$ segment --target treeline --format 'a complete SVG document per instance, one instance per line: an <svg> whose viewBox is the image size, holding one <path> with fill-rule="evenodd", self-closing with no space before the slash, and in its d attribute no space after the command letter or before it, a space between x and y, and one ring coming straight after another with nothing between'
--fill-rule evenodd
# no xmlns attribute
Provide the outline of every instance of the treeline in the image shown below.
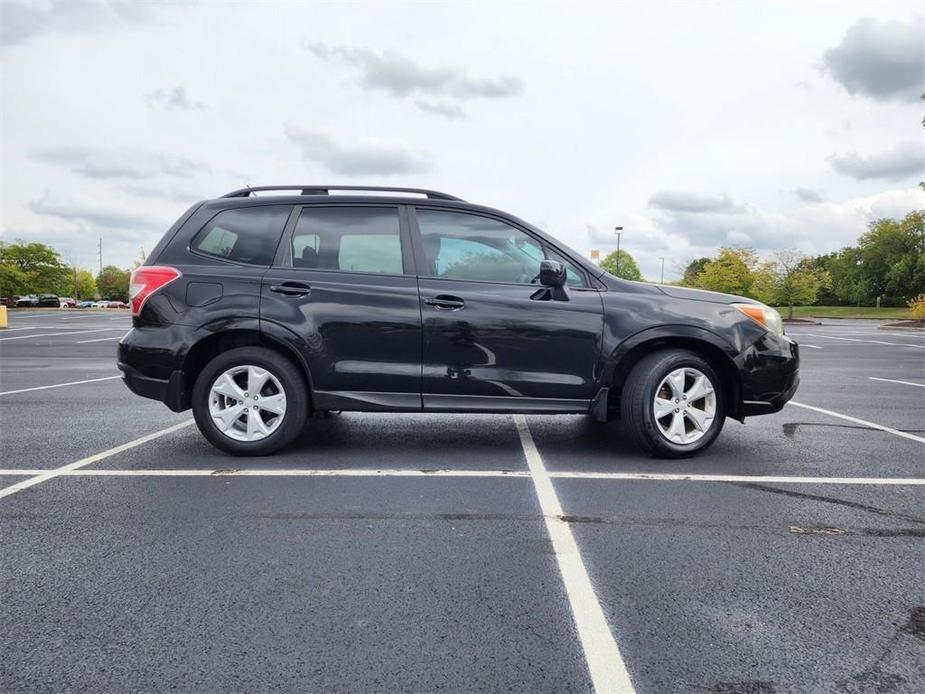
<svg viewBox="0 0 925 694"><path fill-rule="evenodd" d="M130 271L107 265L95 276L88 270L70 266L63 262L58 252L46 244L17 241L13 243L0 242L0 295L6 297L45 293L67 296L82 300L97 299L120 301L128 301Z"/></svg>
<svg viewBox="0 0 925 694"><path fill-rule="evenodd" d="M925 292L925 211L913 211L900 220L882 219L871 224L855 245L825 255L807 256L791 250L779 251L763 262L752 249L722 247L715 257L697 259L688 264L679 284L750 297L774 306L827 305L875 306L879 300L881 306L906 306L915 297Z"/></svg>

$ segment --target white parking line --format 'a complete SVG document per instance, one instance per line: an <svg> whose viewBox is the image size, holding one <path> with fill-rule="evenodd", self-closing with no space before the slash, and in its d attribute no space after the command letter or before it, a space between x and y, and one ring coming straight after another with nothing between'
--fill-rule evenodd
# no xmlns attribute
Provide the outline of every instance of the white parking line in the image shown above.
<svg viewBox="0 0 925 694"><path fill-rule="evenodd" d="M875 377L869 377L870 380L893 383L902 384L912 386L921 387L925 388L925 384L920 383L916 383L902 380L890 379Z"/></svg>
<svg viewBox="0 0 925 694"><path fill-rule="evenodd" d="M803 333L803 335L827 339L860 343L876 344L881 345L910 347L920 349L925 349L925 345L920 344L902 343L896 343L878 340L872 340L842 337L838 337L831 335L808 333Z"/></svg>
<svg viewBox="0 0 925 694"><path fill-rule="evenodd" d="M563 512L550 477L546 470L529 430L526 420L522 415L516 415L514 419L527 462L568 597L594 689L598 693L631 693L635 691L615 639L608 625L568 523L562 520Z"/></svg>
<svg viewBox="0 0 925 694"><path fill-rule="evenodd" d="M439 477L446 478L509 478L525 480L533 479L530 472L517 470L445 469L328 469L303 468L286 469L269 468L263 469L83 469L60 472L58 476L71 477L384 477L415 478ZM925 478L815 477L803 476L704 474L619 472L554 471L546 473L552 479L713 483L749 483L805 485L889 486L925 486ZM48 470L10 468L0 470L0 476L28 476L44 474Z"/></svg>
<svg viewBox="0 0 925 694"><path fill-rule="evenodd" d="M2 392L0 392L0 396L42 390L75 385L111 380L121 378L120 374L114 376L70 382L28 388Z"/></svg>
<svg viewBox="0 0 925 694"><path fill-rule="evenodd" d="M878 430L925 444L925 438L889 427L829 410L790 400L787 404L821 413L855 423L869 428Z"/></svg>
<svg viewBox="0 0 925 694"><path fill-rule="evenodd" d="M123 336L119 336L107 337L87 340L77 341L76 344L83 344L114 340L121 340Z"/></svg>
<svg viewBox="0 0 925 694"><path fill-rule="evenodd" d="M822 349L822 347L806 343L800 342L798 346L802 348L806 347L804 348L818 349L816 350Z"/></svg>
<svg viewBox="0 0 925 694"><path fill-rule="evenodd" d="M75 330L64 332L35 334L29 335L20 335L12 337L0 338L0 341L45 337L54 336L62 336L78 334L93 333L122 330L119 328L101 328L103 329L81 330Z"/></svg>
<svg viewBox="0 0 925 694"><path fill-rule="evenodd" d="M84 458L64 466L50 470L46 470L35 476L4 488L0 489L0 498L6 497L33 486L67 473L144 444L163 436L174 432L192 424L194 420L188 420L178 424L161 430L107 450Z"/></svg>

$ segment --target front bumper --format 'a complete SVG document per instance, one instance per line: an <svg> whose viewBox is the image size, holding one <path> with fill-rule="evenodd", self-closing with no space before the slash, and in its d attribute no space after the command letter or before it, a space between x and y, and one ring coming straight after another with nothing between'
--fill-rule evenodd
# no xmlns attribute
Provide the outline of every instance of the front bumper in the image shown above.
<svg viewBox="0 0 925 694"><path fill-rule="evenodd" d="M799 349L797 343L785 335L780 337L768 333L740 354L735 360L740 374L742 386L740 412L741 417L769 414L780 411L783 407L794 395L799 385Z"/></svg>

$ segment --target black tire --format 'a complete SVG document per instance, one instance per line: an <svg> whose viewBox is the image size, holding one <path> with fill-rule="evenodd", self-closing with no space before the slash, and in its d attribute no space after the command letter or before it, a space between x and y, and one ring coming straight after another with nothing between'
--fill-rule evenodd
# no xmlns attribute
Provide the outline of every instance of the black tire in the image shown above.
<svg viewBox="0 0 925 694"><path fill-rule="evenodd" d="M708 362L694 352L680 349L670 349L653 353L645 357L633 367L624 385L621 396L621 416L624 425L634 444L644 451L657 457L670 459L691 457L698 454L710 446L719 434L725 421L726 397L720 380ZM656 390L669 373L682 367L688 367L698 370L707 377L713 386L716 400L714 416L705 433L693 443L682 445L669 440L662 434L655 417L654 407Z"/></svg>
<svg viewBox="0 0 925 694"><path fill-rule="evenodd" d="M300 369L292 361L272 350L262 347L248 346L229 350L213 358L201 371L194 385L192 396L192 409L196 423L203 436L218 449L235 456L258 456L270 454L290 444L301 434L307 418L309 399L306 381ZM209 409L210 393L213 384L220 375L234 366L253 365L269 371L280 383L285 393L286 407L280 423L273 432L258 441L242 441L232 438L221 431L212 420Z"/></svg>

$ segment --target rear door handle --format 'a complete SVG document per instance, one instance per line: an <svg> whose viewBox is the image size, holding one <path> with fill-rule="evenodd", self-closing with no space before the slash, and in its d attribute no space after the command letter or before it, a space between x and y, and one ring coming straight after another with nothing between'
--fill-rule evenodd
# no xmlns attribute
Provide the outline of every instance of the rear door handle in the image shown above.
<svg viewBox="0 0 925 694"><path fill-rule="evenodd" d="M292 297L303 296L309 294L311 290L310 286L306 284L298 282L284 282L279 285L270 285L270 291Z"/></svg>
<svg viewBox="0 0 925 694"><path fill-rule="evenodd" d="M460 297L449 295L437 295L439 296L425 298L424 302L429 305L433 306L439 310L458 310L464 308L465 303Z"/></svg>

